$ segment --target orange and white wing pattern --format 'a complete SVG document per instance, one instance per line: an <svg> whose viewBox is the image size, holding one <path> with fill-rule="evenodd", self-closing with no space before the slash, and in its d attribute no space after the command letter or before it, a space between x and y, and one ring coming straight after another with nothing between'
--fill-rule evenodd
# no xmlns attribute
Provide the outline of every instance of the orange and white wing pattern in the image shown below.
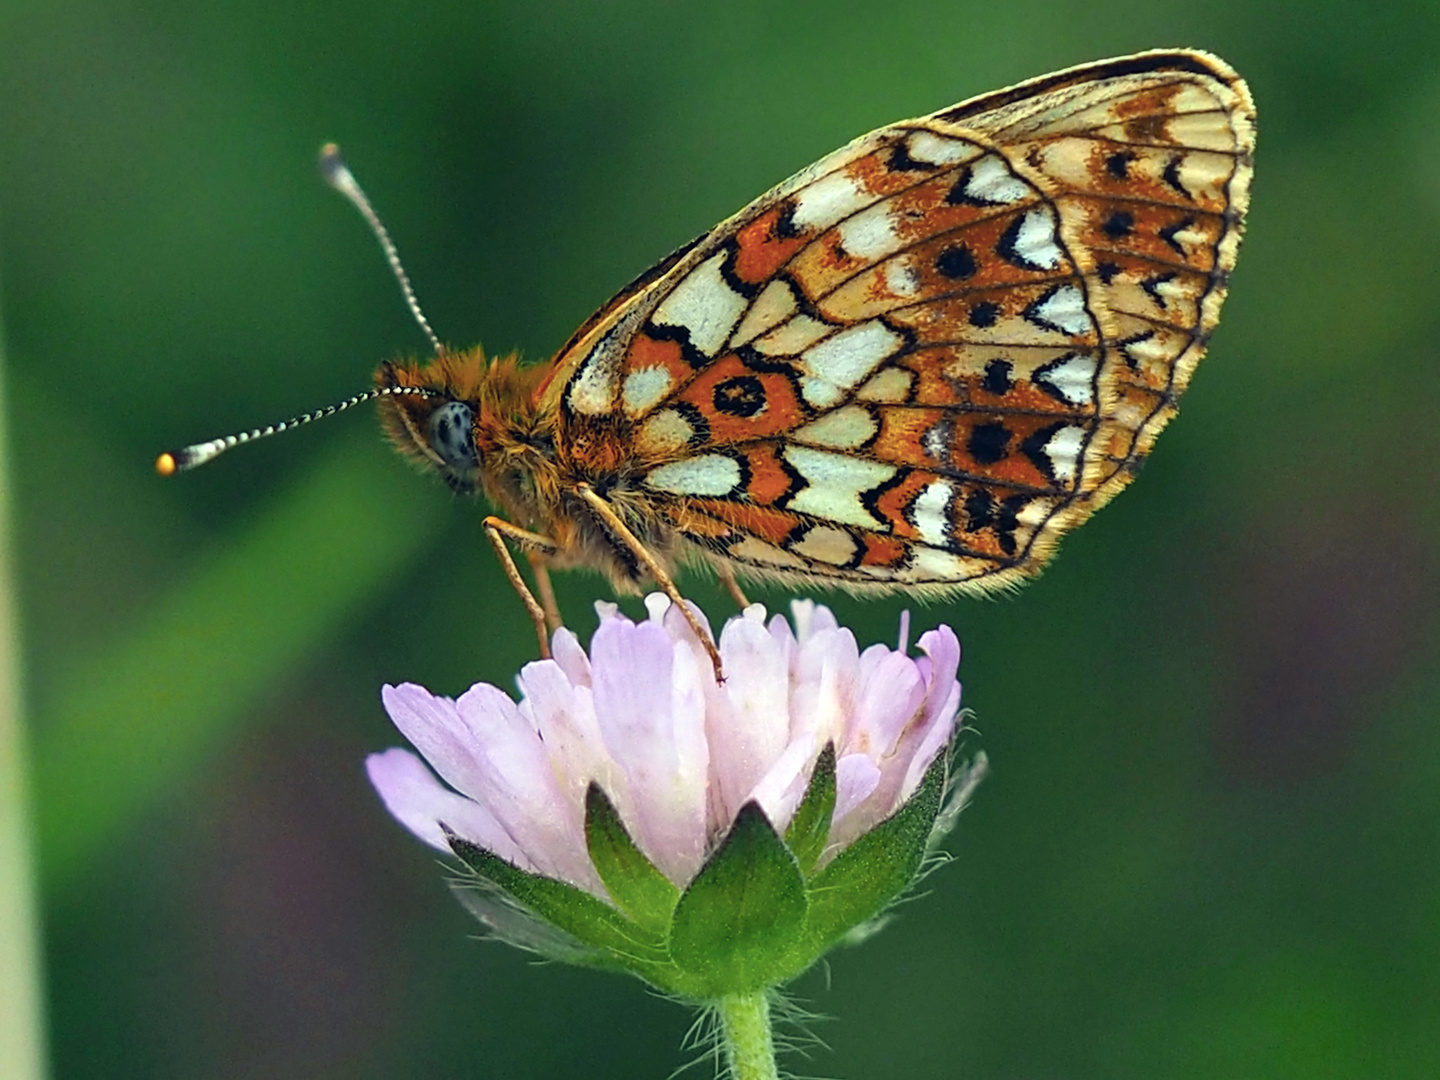
<svg viewBox="0 0 1440 1080"><path fill-rule="evenodd" d="M1202 52L1166 50L1096 63L1060 72L865 135L782 184L655 269L584 327L561 355L547 393L561 414L562 453L600 487L627 489L688 541L745 572L784 579L825 578L850 587L992 590L1039 571L1059 539L1130 481L1187 384L1216 323L1236 256L1252 171L1254 109L1244 82L1223 62Z"/></svg>

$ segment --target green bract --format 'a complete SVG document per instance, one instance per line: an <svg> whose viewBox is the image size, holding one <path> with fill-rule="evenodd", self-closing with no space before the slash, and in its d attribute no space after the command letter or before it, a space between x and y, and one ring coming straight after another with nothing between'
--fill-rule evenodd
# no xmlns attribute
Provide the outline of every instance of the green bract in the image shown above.
<svg viewBox="0 0 1440 1080"><path fill-rule="evenodd" d="M477 877L458 883L548 925L518 934L504 919L484 918L497 935L555 960L628 971L665 992L699 1002L775 987L798 976L849 933L871 922L916 881L946 799L949 753L939 753L911 798L900 809L827 861L822 860L835 804L835 750L828 745L816 763L804 799L782 839L756 802L741 808L727 834L684 891L676 888L637 848L607 795L593 782L587 792L585 830L589 854L614 906L574 886L524 870L451 833L450 848Z"/></svg>

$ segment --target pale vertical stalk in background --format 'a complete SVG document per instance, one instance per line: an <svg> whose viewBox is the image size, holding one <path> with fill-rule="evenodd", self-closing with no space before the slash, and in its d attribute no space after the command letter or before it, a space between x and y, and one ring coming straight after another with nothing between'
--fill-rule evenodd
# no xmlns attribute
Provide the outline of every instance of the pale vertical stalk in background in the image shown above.
<svg viewBox="0 0 1440 1080"><path fill-rule="evenodd" d="M46 1071L42 987L32 831L33 818L28 801L28 759L26 737L21 721L20 676L12 572L12 531L9 500L8 436L4 389L3 326L0 326L0 1075L11 1080L42 1080Z"/></svg>

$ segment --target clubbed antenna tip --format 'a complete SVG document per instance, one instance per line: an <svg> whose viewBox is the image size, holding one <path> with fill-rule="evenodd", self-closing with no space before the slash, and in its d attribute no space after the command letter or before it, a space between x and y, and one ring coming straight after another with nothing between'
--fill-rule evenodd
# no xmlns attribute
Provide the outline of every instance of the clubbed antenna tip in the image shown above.
<svg viewBox="0 0 1440 1080"><path fill-rule="evenodd" d="M394 244L372 205L345 162L338 145L332 142L322 145L319 154L319 167L322 176L328 184L343 195L359 210L379 242L411 313L437 355L444 350L421 309Z"/></svg>
<svg viewBox="0 0 1440 1080"><path fill-rule="evenodd" d="M158 474L167 477L193 469L208 462L233 447L273 436L349 409L364 402L381 398L406 396L421 397L444 397L439 391L421 387L395 386L366 391L324 408L299 415L275 424L194 444L175 450L161 453L156 460L155 467Z"/></svg>

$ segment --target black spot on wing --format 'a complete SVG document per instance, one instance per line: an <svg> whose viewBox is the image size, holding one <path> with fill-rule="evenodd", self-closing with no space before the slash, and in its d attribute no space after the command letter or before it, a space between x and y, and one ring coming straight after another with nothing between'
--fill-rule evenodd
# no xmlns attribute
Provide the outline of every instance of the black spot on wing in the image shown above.
<svg viewBox="0 0 1440 1080"><path fill-rule="evenodd" d="M1030 381L1041 390L1056 400L1067 405L1074 406L1084 403L1072 399L1065 393L1061 386L1054 382L1051 377L1056 371L1080 358L1081 354L1070 352L1035 369L1031 375ZM1094 389L1094 377L1092 374L1091 383L1092 396Z"/></svg>
<svg viewBox="0 0 1440 1080"><path fill-rule="evenodd" d="M753 417L763 411L767 403L764 386L758 376L746 375L723 380L714 387L712 398L715 409L724 414L741 418Z"/></svg>
<svg viewBox="0 0 1440 1080"><path fill-rule="evenodd" d="M999 256L1012 265L1025 270L1051 270L1055 268L1055 263L1038 261L1030 256L1037 254L1046 254L1043 248L1033 249L1030 254L1023 253L1018 246L1022 234L1028 226L1033 231L1030 239L1033 247L1035 239L1033 232L1038 226L1049 230L1048 240L1052 248L1056 247L1055 220L1045 211L1030 211L1015 218L1006 228L997 242L994 249ZM1057 249L1052 257L1059 258Z"/></svg>
<svg viewBox="0 0 1440 1080"><path fill-rule="evenodd" d="M973 164L964 166L959 172L956 182L947 194L945 202L953 206L960 205L976 207L989 207L1006 205L1005 201L988 199L973 193L970 189L973 178ZM990 159L981 157L980 162Z"/></svg>
<svg viewBox="0 0 1440 1080"><path fill-rule="evenodd" d="M754 372L790 374L796 371L791 357L785 356L770 357L749 345L745 345L734 350L735 354L746 368Z"/></svg>
<svg viewBox="0 0 1440 1080"><path fill-rule="evenodd" d="M968 317L970 325L979 328L988 328L997 322L1000 311L998 304L990 301L980 301L970 306Z"/></svg>
<svg viewBox="0 0 1440 1080"><path fill-rule="evenodd" d="M936 258L935 265L938 272L944 276L953 280L960 280L973 276L978 269L977 261L967 245L960 243L945 248Z"/></svg>
<svg viewBox="0 0 1440 1080"><path fill-rule="evenodd" d="M1113 344L1121 353L1128 368L1134 371L1138 371L1138 362L1130 353L1131 346L1155 337L1155 331L1151 330L1145 331L1117 341Z"/></svg>
<svg viewBox="0 0 1440 1080"><path fill-rule="evenodd" d="M780 205L780 211L773 229L773 235L778 239L793 239L804 235L805 230L796 224L794 220L794 214L797 208L797 203L793 196L784 200Z"/></svg>
<svg viewBox="0 0 1440 1080"><path fill-rule="evenodd" d="M1022 310L1021 314L1026 320L1039 328L1073 336L1076 332L1055 321L1046 312L1047 307L1066 289L1074 290L1075 286L1068 284L1061 284L1052 287ZM1086 310L1086 316L1093 324L1093 318Z"/></svg>
<svg viewBox="0 0 1440 1080"><path fill-rule="evenodd" d="M1016 217L1007 227L996 244L994 250L999 256L1007 262L1022 269L1036 269L1036 266L1017 252L1016 247L1020 234L1028 217L1022 214Z"/></svg>
<svg viewBox="0 0 1440 1080"><path fill-rule="evenodd" d="M764 284L769 282L750 283L741 278L734 268L739 255L739 246L737 241L731 237L721 248L726 254L720 265L721 277L730 288L742 297L753 300Z"/></svg>
<svg viewBox="0 0 1440 1080"><path fill-rule="evenodd" d="M1112 239L1119 239L1128 235L1133 230L1135 220L1133 214L1127 211L1116 211L1110 215L1102 226L1104 233Z"/></svg>
<svg viewBox="0 0 1440 1080"><path fill-rule="evenodd" d="M1002 424L996 423L977 424L972 430L967 446L967 452L974 461L982 465L993 464L1008 456L1012 433Z"/></svg>
<svg viewBox="0 0 1440 1080"><path fill-rule="evenodd" d="M680 415L691 428L692 434L687 444L690 449L695 450L707 446L711 440L711 434L708 422L702 412L694 406L685 402L677 402L671 408Z"/></svg>
<svg viewBox="0 0 1440 1080"><path fill-rule="evenodd" d="M878 521L885 521L885 516L879 505L881 498L889 491L905 482L911 474L911 469L897 468L894 474L874 487L861 492L859 496L859 500L864 508ZM861 543L861 555L863 556L865 545Z"/></svg>
<svg viewBox="0 0 1440 1080"><path fill-rule="evenodd" d="M965 530L974 533L991 525L995 520L996 502L992 494L985 489L977 487L970 490L963 503L963 510L966 516Z"/></svg>
<svg viewBox="0 0 1440 1080"><path fill-rule="evenodd" d="M993 526L1001 550L1008 555L1015 555L1017 548L1017 543L1014 534L1019 525L1018 515L1029 502L1029 497L1024 495L1012 495L1003 500L998 507Z"/></svg>
<svg viewBox="0 0 1440 1080"><path fill-rule="evenodd" d="M986 391L997 396L1003 395L1009 391L1012 385L1011 374L1013 366L1010 361L1002 359L996 359L988 362L985 369L982 386Z"/></svg>

